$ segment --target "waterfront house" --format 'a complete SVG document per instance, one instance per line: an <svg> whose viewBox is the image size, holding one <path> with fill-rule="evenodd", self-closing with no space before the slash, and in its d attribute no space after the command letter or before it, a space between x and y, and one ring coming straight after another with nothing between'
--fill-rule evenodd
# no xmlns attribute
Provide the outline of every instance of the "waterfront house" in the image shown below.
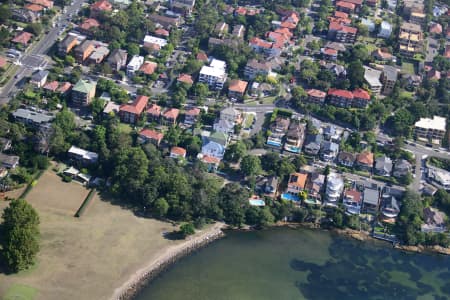
<svg viewBox="0 0 450 300"><path fill-rule="evenodd" d="M341 165L352 168L354 164L356 159L356 155L352 153L343 151L340 151L337 157L337 162Z"/></svg>
<svg viewBox="0 0 450 300"><path fill-rule="evenodd" d="M132 104L125 104L120 107L119 111L119 115L122 122L127 123L133 124L137 123L147 105L149 99L147 96L139 95L136 99Z"/></svg>
<svg viewBox="0 0 450 300"><path fill-rule="evenodd" d="M378 189L369 188L365 187L363 194L363 202L362 211L366 213L376 214L378 212L379 206L379 194Z"/></svg>
<svg viewBox="0 0 450 300"><path fill-rule="evenodd" d="M308 179L306 185L307 196L304 203L316 205L320 205L322 202L322 193L323 187L325 183L325 175L315 172L313 172L309 174Z"/></svg>
<svg viewBox="0 0 450 300"><path fill-rule="evenodd" d="M341 175L333 172L332 172L327 176L326 185L326 193L325 191L326 199L326 205L329 206L337 206L337 204L340 198L344 188L344 181Z"/></svg>
<svg viewBox="0 0 450 300"><path fill-rule="evenodd" d="M306 184L308 178L308 174L302 173L291 173L289 177L286 193L288 193L297 196L301 191L305 190Z"/></svg>
<svg viewBox="0 0 450 300"><path fill-rule="evenodd" d="M383 157L378 157L375 161L375 172L377 175L384 176L390 176L390 175L392 171L393 164L391 159L390 158L386 156L381 156Z"/></svg>
<svg viewBox="0 0 450 300"><path fill-rule="evenodd" d="M19 156L9 155L2 153L0 153L0 163L2 167L9 169L15 169L19 164L20 159Z"/></svg>
<svg viewBox="0 0 450 300"><path fill-rule="evenodd" d="M268 196L272 198L275 197L278 187L278 180L276 176L272 176L264 177L266 176L261 176L256 179L255 190L257 192L266 196Z"/></svg>
<svg viewBox="0 0 450 300"><path fill-rule="evenodd" d="M356 162L359 169L371 172L374 162L374 154L371 152L366 151L361 153L356 156Z"/></svg>
<svg viewBox="0 0 450 300"><path fill-rule="evenodd" d="M164 137L164 134L154 130L148 129L143 129L139 132L138 137L138 141L141 143L145 143L150 142L156 145L157 146L159 146L161 142Z"/></svg>
<svg viewBox="0 0 450 300"><path fill-rule="evenodd" d="M424 219L424 224L421 225L421 232L441 233L446 231L446 217L444 213L435 208L429 207L427 207L423 209Z"/></svg>
<svg viewBox="0 0 450 300"><path fill-rule="evenodd" d="M351 190L347 190L344 192L343 203L346 213L351 214L359 214L361 209L362 201L362 196L361 192L355 189L349 189Z"/></svg>
<svg viewBox="0 0 450 300"><path fill-rule="evenodd" d="M98 154L94 152L92 152L79 148L75 146L71 146L71 147L68 151L68 157L82 164L87 164L96 163L98 159Z"/></svg>
<svg viewBox="0 0 450 300"><path fill-rule="evenodd" d="M325 141L322 146L321 151L321 156L322 160L327 161L332 161L336 158L339 151L339 145L333 142L327 141Z"/></svg>
<svg viewBox="0 0 450 300"><path fill-rule="evenodd" d="M311 134L307 135L306 140L304 144L304 150L306 154L311 155L318 155L320 151L323 138L322 134Z"/></svg>
<svg viewBox="0 0 450 300"><path fill-rule="evenodd" d="M406 160L402 159L398 159L400 160L397 160L394 166L393 176L397 178L399 178L407 175L410 174L412 167L410 163Z"/></svg>
<svg viewBox="0 0 450 300"><path fill-rule="evenodd" d="M400 211L400 207L398 202L396 198L395 197L388 194L382 196L381 203L381 208L380 210L383 218L387 221L395 221L395 219L398 215Z"/></svg>

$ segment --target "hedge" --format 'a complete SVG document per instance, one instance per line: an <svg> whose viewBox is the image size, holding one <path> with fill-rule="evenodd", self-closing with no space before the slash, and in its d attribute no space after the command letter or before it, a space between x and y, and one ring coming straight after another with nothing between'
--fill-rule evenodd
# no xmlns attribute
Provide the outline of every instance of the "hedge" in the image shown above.
<svg viewBox="0 0 450 300"><path fill-rule="evenodd" d="M46 170L39 170L37 174L34 177L32 181L28 184L26 188L20 196L19 198L24 199L35 185L36 185L38 180L42 175L45 171Z"/></svg>
<svg viewBox="0 0 450 300"><path fill-rule="evenodd" d="M91 189L87 196L77 211L74 216L77 217L81 217L81 216L84 212L95 194L96 190L95 189Z"/></svg>

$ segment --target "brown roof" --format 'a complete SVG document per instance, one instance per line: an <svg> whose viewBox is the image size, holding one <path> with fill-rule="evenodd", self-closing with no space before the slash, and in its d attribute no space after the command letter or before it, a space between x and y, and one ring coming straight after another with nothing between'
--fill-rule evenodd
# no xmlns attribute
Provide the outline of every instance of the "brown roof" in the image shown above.
<svg viewBox="0 0 450 300"><path fill-rule="evenodd" d="M83 30L88 30L92 28L93 27L99 27L100 25L100 24L97 20L92 18L89 18L85 20L80 26Z"/></svg>
<svg viewBox="0 0 450 300"><path fill-rule="evenodd" d="M50 82L46 84L45 84L43 88L47 90L54 91L52 92L56 91L59 85L60 84L56 81L51 81L53 82Z"/></svg>
<svg viewBox="0 0 450 300"><path fill-rule="evenodd" d="M127 104L123 105L120 107L120 111L123 111L135 114L139 114L140 115L146 106L148 102L149 98L147 96L139 95L136 99L133 104L129 105Z"/></svg>
<svg viewBox="0 0 450 300"><path fill-rule="evenodd" d="M170 32L162 28L157 28L159 29L156 29L154 33L157 35L162 36L168 37L170 34Z"/></svg>
<svg viewBox="0 0 450 300"><path fill-rule="evenodd" d="M368 166L372 166L374 162L374 154L371 152L365 151L367 152L363 152L359 154L358 154L356 159L358 163L363 164Z"/></svg>
<svg viewBox="0 0 450 300"><path fill-rule="evenodd" d="M0 57L0 68L1 68L5 67L6 63L7 63L6 58L5 58L1 56Z"/></svg>
<svg viewBox="0 0 450 300"><path fill-rule="evenodd" d="M177 79L177 81L192 85L193 84L193 80L191 75L185 74L180 74Z"/></svg>
<svg viewBox="0 0 450 300"><path fill-rule="evenodd" d="M220 159L217 158L212 156L204 155L201 159L202 162L209 164L218 164L220 163Z"/></svg>
<svg viewBox="0 0 450 300"><path fill-rule="evenodd" d="M143 72L145 74L149 75L153 74L156 70L158 65L157 64L157 63L149 61L145 61L140 68L139 71Z"/></svg>
<svg viewBox="0 0 450 300"><path fill-rule="evenodd" d="M198 116L200 113L200 109L195 107L196 108L192 108L186 111L185 114L185 115L194 116Z"/></svg>
<svg viewBox="0 0 450 300"><path fill-rule="evenodd" d="M179 109L174 108L170 108L168 109L163 113L163 117L169 119L174 119L174 120L178 117L179 113Z"/></svg>
<svg viewBox="0 0 450 300"><path fill-rule="evenodd" d="M349 190L345 191L344 197L348 197L352 198L354 202L361 202L361 192L360 192L356 190Z"/></svg>
<svg viewBox="0 0 450 300"><path fill-rule="evenodd" d="M327 97L326 96L326 93L322 91L315 89L309 89L308 91L307 89L307 94L312 97L323 98Z"/></svg>
<svg viewBox="0 0 450 300"><path fill-rule="evenodd" d="M302 189L305 188L306 183L308 175L303 173L291 173L289 179L288 186L296 186L302 188Z"/></svg>
<svg viewBox="0 0 450 300"><path fill-rule="evenodd" d="M248 82L240 80L234 79L236 80L232 80L229 85L229 91L231 91L243 94L247 88Z"/></svg>
<svg viewBox="0 0 450 300"><path fill-rule="evenodd" d="M35 12L39 12L43 10L45 8L37 4L28 4L24 6L25 9Z"/></svg>
<svg viewBox="0 0 450 300"><path fill-rule="evenodd" d="M196 57L197 60L204 61L208 61L208 55L207 57L206 53L202 52L199 52Z"/></svg>
<svg viewBox="0 0 450 300"><path fill-rule="evenodd" d="M185 156L186 154L186 150L184 148L180 147L172 147L171 149L171 153L176 154L174 155Z"/></svg>
<svg viewBox="0 0 450 300"><path fill-rule="evenodd" d="M54 3L53 1L45 0L31 0L27 1L29 2L40 5L47 8L52 8Z"/></svg>
<svg viewBox="0 0 450 300"><path fill-rule="evenodd" d="M28 43L33 36L33 34L26 32L22 32L16 36L12 41L13 43L17 43L25 45L28 44Z"/></svg>
<svg viewBox="0 0 450 300"><path fill-rule="evenodd" d="M107 11L111 11L112 9L112 4L110 3L106 0L101 0L96 2L91 5L91 9L96 10Z"/></svg>
<svg viewBox="0 0 450 300"><path fill-rule="evenodd" d="M156 104L151 104L147 111L147 114L149 114L153 116L159 117L161 113L161 107Z"/></svg>
<svg viewBox="0 0 450 300"><path fill-rule="evenodd" d="M67 92L72 86L73 85L69 82L64 82L63 85L62 83L58 89L58 92L63 93Z"/></svg>
<svg viewBox="0 0 450 300"><path fill-rule="evenodd" d="M164 135L163 133L158 132L154 130L148 129L142 129L139 133L139 135L145 137L145 138L155 140L159 142L163 139Z"/></svg>

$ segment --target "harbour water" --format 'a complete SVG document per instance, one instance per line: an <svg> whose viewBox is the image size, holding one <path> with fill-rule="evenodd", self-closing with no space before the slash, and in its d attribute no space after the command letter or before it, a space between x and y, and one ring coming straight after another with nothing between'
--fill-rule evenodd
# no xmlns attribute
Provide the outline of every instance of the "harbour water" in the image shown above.
<svg viewBox="0 0 450 300"><path fill-rule="evenodd" d="M213 243L178 262L162 273L137 295L136 300L198 300L297 299L450 299L450 257L446 256L408 253L393 249L387 243L370 241L360 242L325 231L301 229L275 228L267 230L248 232L227 232L226 237Z"/></svg>

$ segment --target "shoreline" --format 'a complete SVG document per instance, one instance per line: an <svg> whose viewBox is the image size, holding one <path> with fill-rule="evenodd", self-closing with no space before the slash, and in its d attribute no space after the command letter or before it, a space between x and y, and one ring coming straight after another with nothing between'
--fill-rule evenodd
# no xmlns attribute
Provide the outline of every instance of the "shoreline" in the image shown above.
<svg viewBox="0 0 450 300"><path fill-rule="evenodd" d="M227 228L227 225L223 223L215 223L212 227L202 232L197 236L192 236L182 243L177 245L172 246L166 249L161 250L147 265L133 273L130 278L119 287L115 289L113 295L109 298L112 300L130 300L134 298L138 292L160 273L181 258L195 251L224 236L223 229Z"/></svg>

